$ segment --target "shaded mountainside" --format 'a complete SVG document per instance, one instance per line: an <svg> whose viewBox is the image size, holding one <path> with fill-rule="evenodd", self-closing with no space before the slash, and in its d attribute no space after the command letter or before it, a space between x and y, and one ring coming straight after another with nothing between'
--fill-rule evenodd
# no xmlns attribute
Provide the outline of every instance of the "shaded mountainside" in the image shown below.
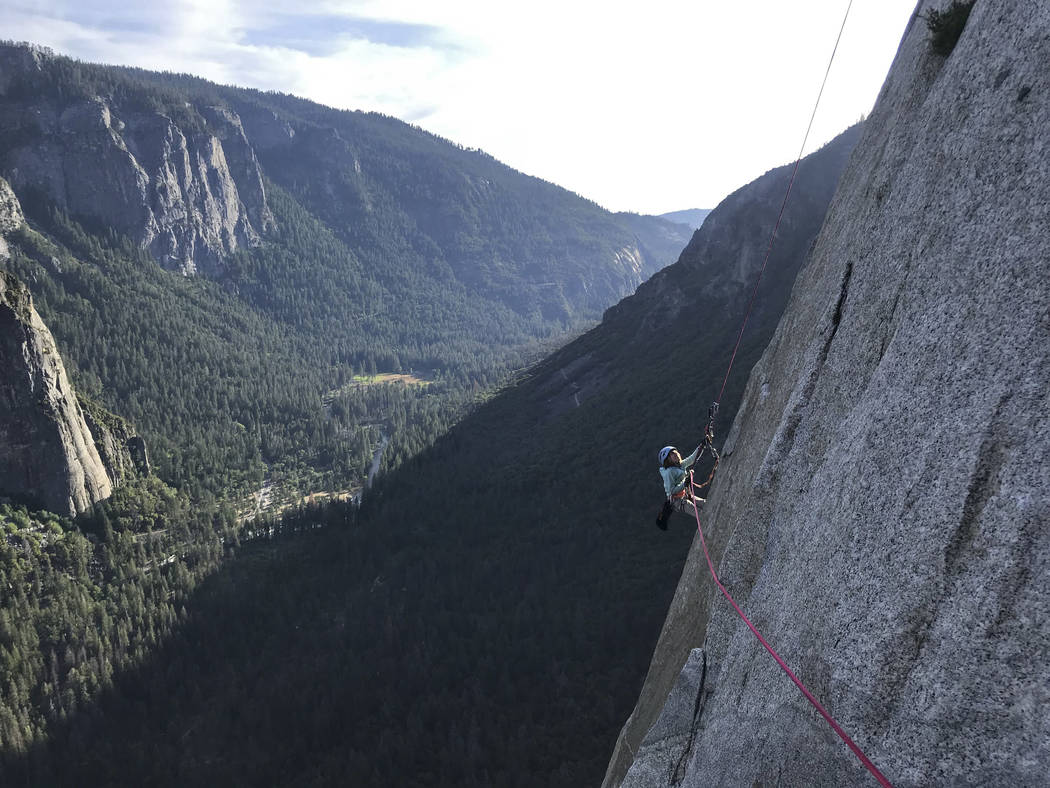
<svg viewBox="0 0 1050 788"><path fill-rule="evenodd" d="M594 323L606 308L680 253L689 231L657 218L613 215L586 200L388 117L330 110L288 97L222 88L196 79L78 63L35 47L0 44L0 171L15 187L0 179L0 320L6 329L0 343L0 546L0 783L27 768L26 784L54 784L54 772L72 768L76 785L110 742L76 748L107 727L96 723L99 697L135 698L134 668L148 668L169 636L186 636L193 591L238 549L239 539L266 536L272 521L251 520L266 499L294 508L308 492L347 498L360 488L378 445L387 470L424 450L495 384ZM218 646L253 644L254 619L230 623L220 615L204 621ZM169 662L164 675L179 677L159 706L178 714L170 699L199 684ZM352 523L357 510L332 508L302 527ZM397 614L391 604L361 614L364 629ZM229 691L240 708L244 683L220 684L208 697ZM133 769L132 760L116 758L99 768ZM219 594L231 606L262 601ZM387 686L372 682L376 710ZM51 745L59 759L34 760ZM378 553L386 547L385 533L375 528ZM125 723L146 706L133 700ZM428 704L428 727L442 704ZM351 698L338 711L357 714ZM127 773L100 782L134 781ZM252 663L232 656L227 668ZM271 600L287 589L267 588Z"/></svg>
<svg viewBox="0 0 1050 788"><path fill-rule="evenodd" d="M709 216L676 263L655 275L630 296L606 311L601 325L546 360L533 372L531 386L535 403L547 416L560 413L596 397L593 406L604 418L629 419L653 441L669 438L699 439L700 420L718 391L751 290L755 284L791 171L787 166L775 169L727 197ZM745 368L759 356L785 306L792 282L816 234L840 174L861 130L858 124L803 160L754 309L752 329L742 342L739 360ZM730 380L722 422L730 419L743 382ZM650 464L650 446L636 445L637 460ZM636 409L641 401L650 403L643 420Z"/></svg>
<svg viewBox="0 0 1050 788"><path fill-rule="evenodd" d="M776 334L749 380L703 520L713 539L722 581L780 653L895 785L1043 785L1050 766L1050 625L1050 268L1050 171L1045 153L1050 137L1050 7L980 0L950 55L934 53L923 16L934 4L920 3ZM624 786L787 785L862 785L874 781L781 672L714 588L697 542L690 553L636 710L664 709L633 758Z"/></svg>
<svg viewBox="0 0 1050 788"><path fill-rule="evenodd" d="M295 97L222 89L219 96L243 117L249 137L266 141L257 147L265 172L349 244L367 265L383 266L394 256L426 269L439 287L455 280L482 296L494 298L522 312L539 311L550 319L566 318L578 311L608 306L676 257L689 236L679 227L656 217L607 213L592 202L543 181L512 170L481 151L467 150L396 120L371 113L335 111Z"/></svg>
<svg viewBox="0 0 1050 788"><path fill-rule="evenodd" d="M29 224L10 236L8 268L28 285L80 389L136 424L148 439L158 474L175 485L218 496L255 489L270 477L288 494L359 486L382 427L392 434L392 449L383 456L389 468L428 445L484 390L599 318L603 310L676 257L690 236L686 228L652 217L610 214L591 202L394 119L368 113L335 111L294 97L222 87L191 77L80 63L39 48L6 44L0 46L0 168L18 193ZM355 375L412 371L431 384L396 393L354 386Z"/></svg>
<svg viewBox="0 0 1050 788"><path fill-rule="evenodd" d="M467 416L431 449L377 480L354 527L319 532L295 544L260 545L203 588L189 606L189 621L164 651L85 714L77 735L61 728L32 761L36 780L60 784L106 782L118 767L123 780L146 784L402 784L476 786L593 785L600 780L611 743L633 699L691 534L684 519L665 534L651 525L662 498L654 451L667 439L697 440L707 402L718 392L711 370L725 362L791 171L784 166L742 188L717 209L680 259L607 314L602 323ZM854 128L803 162L789 214L743 356L756 358L774 326L860 129ZM732 411L738 386L726 396L726 414ZM305 512L296 522L310 525L318 515Z"/></svg>

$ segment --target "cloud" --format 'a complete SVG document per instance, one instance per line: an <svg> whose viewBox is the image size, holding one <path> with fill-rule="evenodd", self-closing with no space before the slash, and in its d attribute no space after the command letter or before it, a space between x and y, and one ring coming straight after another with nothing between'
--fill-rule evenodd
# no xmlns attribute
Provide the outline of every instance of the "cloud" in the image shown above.
<svg viewBox="0 0 1050 788"><path fill-rule="evenodd" d="M289 15L269 20L263 25L257 26L249 24L244 28L240 43L249 46L281 46L319 56L326 56L339 51L346 40L357 40L395 47L410 48L435 45L441 38L441 29L432 26L398 22L388 22L363 18L328 15Z"/></svg>
<svg viewBox="0 0 1050 788"><path fill-rule="evenodd" d="M119 7L105 0L84 0L80 2L51 1L28 3L21 2L5 3L6 10L23 18L34 17L40 20L49 20L76 27L103 31L140 33L159 30L175 22L174 7L158 4L129 4Z"/></svg>

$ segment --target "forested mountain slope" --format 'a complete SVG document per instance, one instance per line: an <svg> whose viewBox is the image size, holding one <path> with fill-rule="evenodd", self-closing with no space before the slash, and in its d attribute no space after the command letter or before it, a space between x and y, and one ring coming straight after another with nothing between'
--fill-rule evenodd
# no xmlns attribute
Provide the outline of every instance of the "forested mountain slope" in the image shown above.
<svg viewBox="0 0 1050 788"><path fill-rule="evenodd" d="M531 370L527 377L476 409L431 449L379 479L354 525L251 548L187 603L188 617L165 650L123 679L99 704L61 728L28 762L29 773L61 785L84 779L105 783L118 763L125 779L157 785L186 783L513 786L596 784L634 696L691 533L686 520L661 533L651 523L663 497L654 454L663 442L695 440L750 292L791 171L784 166L739 190L715 210L678 261L606 314L603 324ZM772 330L860 129L854 128L804 161L740 365L756 358ZM285 518L288 529L344 518L346 509L339 504ZM734 384L724 400L729 415L741 386Z"/></svg>
<svg viewBox="0 0 1050 788"><path fill-rule="evenodd" d="M1044 786L1050 771L1050 528L1050 210L1050 6L979 0L955 36L937 37L926 26L945 5L924 0L918 6L776 334L752 371L703 520L718 540L722 581L762 632L894 786ZM693 544L637 708L664 707L632 761L624 786L795 785L875 785L874 779L775 664L711 582L699 544Z"/></svg>
<svg viewBox="0 0 1050 788"><path fill-rule="evenodd" d="M0 171L18 195L0 188L0 268L14 329L1 373L5 401L25 354L62 360L71 380L46 391L82 415L81 444L95 442L99 456L73 458L67 477L86 467L125 482L107 500L101 483L88 495L43 496L30 482L39 472L22 451L42 448L26 413L55 428L34 399L0 428L3 481L0 492L0 740L0 770L42 751L48 741L86 741L100 693L148 665L171 633L187 631L194 588L238 548L240 538L265 536L273 521L258 516L268 503L294 506L304 493L355 494L373 461L393 469L429 445L499 381L595 322L603 310L677 255L690 234L682 227L651 217L610 214L591 202L388 117L330 110L298 99L216 86L191 78L79 63L38 48L0 44ZM26 340L32 309L38 309L55 341ZM335 507L310 522L352 522L357 511ZM128 421L143 431L150 448L153 476ZM224 629L222 614L203 623Z"/></svg>
<svg viewBox="0 0 1050 788"><path fill-rule="evenodd" d="M328 109L294 97L221 87L190 77L79 63L36 47L0 44L0 169L21 199L30 226L11 239L10 269L26 282L81 387L139 426L151 444L161 477L217 496L276 475L297 489L341 489L358 483L382 428L394 435L388 462L393 465L431 442L477 392L599 317L602 311L676 256L689 237L685 228L658 218L612 215L593 203L389 117ZM354 374L413 370L429 384L390 396L352 383Z"/></svg>
<svg viewBox="0 0 1050 788"><path fill-rule="evenodd" d="M223 90L219 95L243 118L249 138L263 141L256 146L265 172L324 222L387 281L398 275L393 259L408 270L421 269L437 286L460 282L472 293L495 299L527 315L537 311L548 319L571 319L577 312L603 308L634 289L638 284L677 256L684 244L681 228L661 218L607 213L593 203L543 181L511 170L479 150L466 150L393 119L371 113L339 112L290 96Z"/></svg>

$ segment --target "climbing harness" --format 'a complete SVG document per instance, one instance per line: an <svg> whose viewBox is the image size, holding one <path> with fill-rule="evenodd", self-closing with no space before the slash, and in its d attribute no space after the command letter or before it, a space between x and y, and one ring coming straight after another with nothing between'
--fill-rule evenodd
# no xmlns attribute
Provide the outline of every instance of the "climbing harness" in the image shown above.
<svg viewBox="0 0 1050 788"><path fill-rule="evenodd" d="M711 484L718 465L719 456L713 445L713 426L746 326L751 316L757 295L785 210L815 117L852 5L849 1L809 122L800 150L798 155L772 232L758 277L751 294L746 313L732 351L729 363L717 398L709 408L705 439L715 460L714 466L705 482L699 486L693 482L693 469L689 470L690 483L693 489L700 489ZM892 788L892 785L820 703L812 693L797 677L751 622L720 581L708 551L699 515L699 509L694 498L693 507L697 528L709 570L716 585L743 621L786 674L879 783L884 788Z"/></svg>
<svg viewBox="0 0 1050 788"><path fill-rule="evenodd" d="M656 519L656 526L662 530L667 530L667 524L675 509L675 502L681 504L692 492L695 498L696 492L708 487L712 482L720 460L720 456L714 445L713 420L713 414L705 430L705 442L701 448L696 461L698 463L706 451L710 451L714 461L713 465L705 481L700 484L695 483L690 469L690 484L679 492L669 496L665 499ZM664 450L660 450L663 455Z"/></svg>

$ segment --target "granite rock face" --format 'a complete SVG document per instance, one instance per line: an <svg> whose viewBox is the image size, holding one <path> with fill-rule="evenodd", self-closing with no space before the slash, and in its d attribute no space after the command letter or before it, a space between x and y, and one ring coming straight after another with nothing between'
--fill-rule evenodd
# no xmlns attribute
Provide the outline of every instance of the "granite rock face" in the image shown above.
<svg viewBox="0 0 1050 788"><path fill-rule="evenodd" d="M74 515L110 495L112 485L61 361L54 340L33 306L31 297L25 286L7 272L0 271L0 402L0 494L11 495L64 515Z"/></svg>
<svg viewBox="0 0 1050 788"><path fill-rule="evenodd" d="M544 393L563 408L597 395L621 366L634 367L635 373L656 380L667 371L638 372L638 361L666 343L666 336L673 336L689 351L675 360L676 389L688 378L694 402L708 403L718 395L720 381L714 377L726 368L769 244L768 233L775 223L794 167L789 164L772 170L726 197L707 217L675 264L657 273L628 298L608 310L594 336L604 335L599 344L615 344L619 357L608 363L582 358L563 369L566 374L553 377ZM768 343L786 307L793 284L819 232L839 180L860 137L863 125L857 124L801 160L768 266L735 362L740 370L755 363ZM699 643L694 628L677 626L664 630L660 647L650 666L645 690L618 736L603 785L618 786L636 752L656 719L685 656ZM730 378L722 403L724 417L730 420L743 393L743 373L739 382ZM710 534L714 552L723 550L728 528ZM695 613L696 598L679 595L675 603L684 603L690 616ZM667 428L682 416L671 414ZM661 396L654 390L647 398Z"/></svg>
<svg viewBox="0 0 1050 788"><path fill-rule="evenodd" d="M1050 8L1043 4L980 0L950 57L933 54L920 13L941 4L920 3L774 338L751 375L703 521L726 545L719 562L722 581L781 655L895 785L1044 785L1050 769L1050 379L1050 70ZM640 699L664 697L668 703L621 784L631 786L785 785L826 786L875 784L861 765L787 679L713 587L698 541L691 551ZM700 677L686 664L693 649L702 646L707 668Z"/></svg>
<svg viewBox="0 0 1050 788"><path fill-rule="evenodd" d="M105 96L63 98L27 87L49 55L45 50L0 46L0 166L17 192L40 192L71 215L111 227L136 241L166 267L188 273L221 271L224 259L239 248L255 245L272 223L258 163L237 116L225 108L203 108L196 124L134 101Z"/></svg>
<svg viewBox="0 0 1050 788"><path fill-rule="evenodd" d="M151 472L146 445L144 441L125 420L109 412L97 404L77 395L87 426L94 437L97 450L114 487L119 487L132 478L142 476L148 476Z"/></svg>
<svg viewBox="0 0 1050 788"><path fill-rule="evenodd" d="M5 235L21 227L24 223L21 207L15 195L6 181L0 178L0 236Z"/></svg>
<svg viewBox="0 0 1050 788"><path fill-rule="evenodd" d="M24 223L21 208L15 195L6 181L0 178L0 263L9 258L10 252L5 236L21 227Z"/></svg>

